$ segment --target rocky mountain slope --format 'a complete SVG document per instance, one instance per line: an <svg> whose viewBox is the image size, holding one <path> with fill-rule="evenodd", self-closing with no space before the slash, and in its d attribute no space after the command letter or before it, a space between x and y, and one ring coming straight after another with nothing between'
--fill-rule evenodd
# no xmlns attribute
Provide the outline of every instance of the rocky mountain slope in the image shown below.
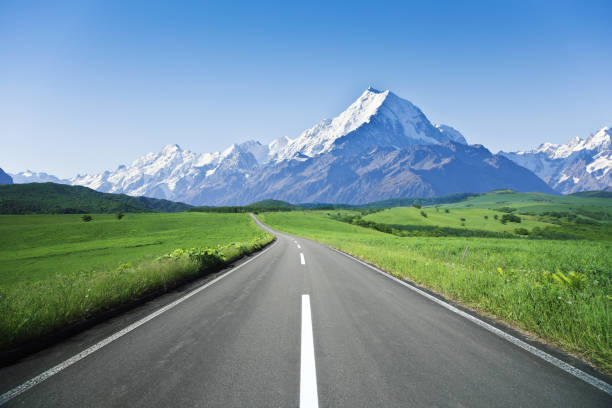
<svg viewBox="0 0 612 408"><path fill-rule="evenodd" d="M10 175L6 173L0 168L0 184L13 184L13 180L11 176Z"/></svg>
<svg viewBox="0 0 612 408"><path fill-rule="evenodd" d="M545 181L559 193L568 194L580 191L601 190L612 191L612 147L611 143L612 131L611 127L605 127L584 139L577 137L564 144L559 145L550 143L541 144L537 149L517 152L500 152L499 154L532 171Z"/></svg>

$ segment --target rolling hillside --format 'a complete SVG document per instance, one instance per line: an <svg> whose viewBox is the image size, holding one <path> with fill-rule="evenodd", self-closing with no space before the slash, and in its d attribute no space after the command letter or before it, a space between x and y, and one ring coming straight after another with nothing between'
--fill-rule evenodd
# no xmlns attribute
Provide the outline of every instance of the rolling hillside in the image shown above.
<svg viewBox="0 0 612 408"><path fill-rule="evenodd" d="M101 193L86 187L49 183L31 183L24 184L0 185L0 214L74 214L97 213L132 212L177 212L186 210L191 207L186 204L159 199L144 197L134 197L122 194Z"/></svg>

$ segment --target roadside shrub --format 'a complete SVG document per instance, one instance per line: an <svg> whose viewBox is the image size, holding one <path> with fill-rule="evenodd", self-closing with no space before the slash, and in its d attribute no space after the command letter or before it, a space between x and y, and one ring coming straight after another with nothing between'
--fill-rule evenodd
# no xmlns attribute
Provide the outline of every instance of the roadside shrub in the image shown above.
<svg viewBox="0 0 612 408"><path fill-rule="evenodd" d="M81 217L82 221L87 222L89 222L93 220L93 217L89 215L84 215Z"/></svg>
<svg viewBox="0 0 612 408"><path fill-rule="evenodd" d="M552 277L556 283L568 288L574 291L580 291L585 288L586 281L586 277L584 274L571 271L566 275L561 272L557 270L557 272L553 273Z"/></svg>
<svg viewBox="0 0 612 408"><path fill-rule="evenodd" d="M525 236L529 235L529 231L525 228L516 228L513 232L519 235L523 235Z"/></svg>
<svg viewBox="0 0 612 408"><path fill-rule="evenodd" d="M190 249L180 248L175 250L157 259L159 260L170 259L177 259L183 257L187 258L196 264L199 270L203 270L221 265L226 260L224 255L219 248L207 248L201 247L199 248L188 248Z"/></svg>

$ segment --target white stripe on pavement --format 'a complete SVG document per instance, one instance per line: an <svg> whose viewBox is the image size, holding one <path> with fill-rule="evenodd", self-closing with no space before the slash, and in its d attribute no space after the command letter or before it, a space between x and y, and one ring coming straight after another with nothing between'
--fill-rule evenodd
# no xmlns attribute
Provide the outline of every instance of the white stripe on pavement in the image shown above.
<svg viewBox="0 0 612 408"><path fill-rule="evenodd" d="M312 325L310 302L309 295L302 295L302 315L301 338L301 354L300 377L300 408L318 408L318 398L316 373L314 347Z"/></svg>
<svg viewBox="0 0 612 408"><path fill-rule="evenodd" d="M303 265L305 265L305 259L303 253L300 253L300 258L302 266Z"/></svg>
<svg viewBox="0 0 612 408"><path fill-rule="evenodd" d="M245 265L251 262L268 251L272 247L269 247L257 255L204 285L196 289L182 297L128 326L59 364L5 393L0 396L0 406L33 387L65 369L112 342L174 307L219 281Z"/></svg>

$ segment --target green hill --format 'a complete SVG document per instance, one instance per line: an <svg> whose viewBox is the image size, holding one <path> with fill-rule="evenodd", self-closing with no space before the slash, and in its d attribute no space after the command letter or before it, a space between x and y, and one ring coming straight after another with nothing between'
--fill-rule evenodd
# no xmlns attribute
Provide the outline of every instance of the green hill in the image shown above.
<svg viewBox="0 0 612 408"><path fill-rule="evenodd" d="M586 192L563 196L552 195L541 193L522 193L509 190L498 190L468 198L463 201L441 206L441 208L476 208L498 210L505 212L513 212L532 215L571 214L596 220L602 222L612 222L612 198L605 192Z"/></svg>
<svg viewBox="0 0 612 408"><path fill-rule="evenodd" d="M584 192L579 192L571 194L569 196L588 197L608 198L612 198L612 191L582 191Z"/></svg>
<svg viewBox="0 0 612 408"><path fill-rule="evenodd" d="M134 197L122 194L101 193L86 187L51 183L31 183L25 184L0 185L0 214L75 214L98 213L133 212L177 212L189 209L189 205L170 201L145 197Z"/></svg>

